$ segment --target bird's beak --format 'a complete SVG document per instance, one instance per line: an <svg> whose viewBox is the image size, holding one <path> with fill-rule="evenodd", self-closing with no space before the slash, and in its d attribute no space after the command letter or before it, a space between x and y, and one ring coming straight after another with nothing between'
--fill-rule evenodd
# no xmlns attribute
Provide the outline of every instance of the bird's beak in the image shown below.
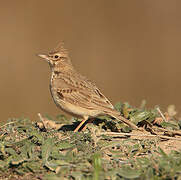
<svg viewBox="0 0 181 180"><path fill-rule="evenodd" d="M38 54L38 56L46 60L49 60L48 55L42 54Z"/></svg>

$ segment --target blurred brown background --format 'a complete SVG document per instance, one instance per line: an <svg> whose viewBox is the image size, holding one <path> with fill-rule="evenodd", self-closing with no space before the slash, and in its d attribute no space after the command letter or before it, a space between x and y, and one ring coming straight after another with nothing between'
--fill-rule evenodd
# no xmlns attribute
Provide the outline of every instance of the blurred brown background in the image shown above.
<svg viewBox="0 0 181 180"><path fill-rule="evenodd" d="M181 110L180 96L181 86L180 80L181 72L181 0L143 0L137 1L125 0L99 0L95 1L87 0L55 0L51 1L37 0L26 1L22 0L6 1L1 1L0 12L0 49L1 53L0 60L0 72L1 84L0 93L1 121L5 121L10 117L29 117L33 119L37 118L37 113L48 114L54 116L61 112L53 103L49 90L50 69L48 65L34 54L47 52L53 48L62 40L64 41L66 46L69 50L74 64L79 71L93 80L104 93L114 104L119 101L128 101L134 106L140 106L141 100L146 99L148 107L159 105L164 109L170 104L176 104L177 110Z"/></svg>

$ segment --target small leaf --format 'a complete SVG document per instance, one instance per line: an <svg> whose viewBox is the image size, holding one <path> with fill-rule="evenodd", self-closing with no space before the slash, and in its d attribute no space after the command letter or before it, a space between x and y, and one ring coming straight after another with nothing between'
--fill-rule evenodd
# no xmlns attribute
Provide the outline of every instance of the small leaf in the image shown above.
<svg viewBox="0 0 181 180"><path fill-rule="evenodd" d="M16 155L16 151L12 148L6 148L6 153L10 154L11 155Z"/></svg>
<svg viewBox="0 0 181 180"><path fill-rule="evenodd" d="M30 136L36 137L37 138L39 143L43 143L44 139L44 138L38 131L34 130L33 130L30 132Z"/></svg>
<svg viewBox="0 0 181 180"><path fill-rule="evenodd" d="M128 103L124 103L122 108L122 112L124 117L127 118L129 117L129 109L130 107Z"/></svg>
<svg viewBox="0 0 181 180"><path fill-rule="evenodd" d="M11 160L11 164L14 165L18 165L27 160L27 159L20 156L17 157Z"/></svg>
<svg viewBox="0 0 181 180"><path fill-rule="evenodd" d="M67 117L65 115L61 114L59 115L58 116L57 114L56 119L60 121L61 119L61 122L67 121Z"/></svg>
<svg viewBox="0 0 181 180"><path fill-rule="evenodd" d="M114 106L117 111L121 112L122 110L122 105L124 105L120 102L118 102L118 104L117 102L115 106Z"/></svg>
<svg viewBox="0 0 181 180"><path fill-rule="evenodd" d="M168 156L159 146L158 149L158 153L160 153L163 157L168 158Z"/></svg>
<svg viewBox="0 0 181 180"><path fill-rule="evenodd" d="M57 165L58 167L58 165L63 166L70 164L69 163L63 160L52 160L48 162L51 163L52 163Z"/></svg>
<svg viewBox="0 0 181 180"><path fill-rule="evenodd" d="M128 133L132 131L132 128L128 126L123 124L122 128L121 129L122 132Z"/></svg>
<svg viewBox="0 0 181 180"><path fill-rule="evenodd" d="M48 174L44 176L44 179L47 180L60 180L60 176L59 178L56 174L52 173L53 174Z"/></svg>
<svg viewBox="0 0 181 180"><path fill-rule="evenodd" d="M150 164L150 159L149 159L145 157L141 158L137 158L136 160L140 165L142 168L147 168Z"/></svg>
<svg viewBox="0 0 181 180"><path fill-rule="evenodd" d="M102 168L101 163L101 158L100 154L94 154L92 158L93 158L93 163L94 171L94 175L93 179L95 180L99 180L99 175Z"/></svg>
<svg viewBox="0 0 181 180"><path fill-rule="evenodd" d="M0 142L0 152L4 155L2 156L6 156L5 147L4 143L2 142Z"/></svg>
<svg viewBox="0 0 181 180"><path fill-rule="evenodd" d="M26 168L30 170L32 172L39 172L41 168L40 167L40 163L35 161L33 161L25 163Z"/></svg>
<svg viewBox="0 0 181 180"><path fill-rule="evenodd" d="M0 160L0 168L2 169L7 166L7 163L4 161Z"/></svg>
<svg viewBox="0 0 181 180"><path fill-rule="evenodd" d="M59 165L53 162L46 161L45 166L52 171L56 171L56 170Z"/></svg>
<svg viewBox="0 0 181 180"><path fill-rule="evenodd" d="M175 130L179 130L180 128L177 122L173 121L168 121L170 122L163 122L162 121L161 126L165 128L170 128Z"/></svg>
<svg viewBox="0 0 181 180"><path fill-rule="evenodd" d="M71 148L75 145L73 145L67 142L60 142L62 143L58 143L56 146L57 148L62 150Z"/></svg>
<svg viewBox="0 0 181 180"><path fill-rule="evenodd" d="M118 172L119 175L125 178L131 179L138 178L139 178L141 174L138 170L134 170L130 168L121 168Z"/></svg>
<svg viewBox="0 0 181 180"><path fill-rule="evenodd" d="M76 179L80 179L80 180L85 178L82 177L84 177L81 171L75 171L77 172L72 172L71 175L72 176Z"/></svg>
<svg viewBox="0 0 181 180"><path fill-rule="evenodd" d="M32 153L33 150L35 145L31 142L29 141L30 142L26 142L25 144L21 149L21 156L25 158L32 158L33 154Z"/></svg>
<svg viewBox="0 0 181 180"><path fill-rule="evenodd" d="M46 139L42 146L41 149L42 147L42 156L43 164L45 165L47 162L51 152L54 144L52 138L48 138L47 141Z"/></svg>
<svg viewBox="0 0 181 180"><path fill-rule="evenodd" d="M145 121L152 122L154 120L155 116L156 115L152 112L148 111L139 111L135 113L131 116L130 120L136 124L137 124L142 121L147 120Z"/></svg>

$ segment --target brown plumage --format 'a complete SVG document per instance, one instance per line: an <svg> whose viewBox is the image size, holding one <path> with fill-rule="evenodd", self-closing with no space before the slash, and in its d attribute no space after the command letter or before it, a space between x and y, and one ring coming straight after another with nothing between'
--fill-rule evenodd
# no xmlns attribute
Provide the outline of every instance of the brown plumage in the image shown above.
<svg viewBox="0 0 181 180"><path fill-rule="evenodd" d="M120 115L120 112L116 111L111 103L100 91L94 83L93 83L84 76L83 76L75 70L72 64L69 56L67 51L64 48L62 44L53 51L46 55L38 55L49 63L52 73L51 77L50 88L51 94L56 105L64 111L72 115L83 119L82 121L74 131L77 132L88 118L93 118L100 115L108 115L120 120L135 129L138 129L137 126L132 123Z"/></svg>

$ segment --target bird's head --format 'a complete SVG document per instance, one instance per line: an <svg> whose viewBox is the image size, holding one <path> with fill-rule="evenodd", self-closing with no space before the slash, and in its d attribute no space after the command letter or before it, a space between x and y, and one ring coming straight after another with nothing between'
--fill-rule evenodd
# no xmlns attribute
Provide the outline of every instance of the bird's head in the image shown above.
<svg viewBox="0 0 181 180"><path fill-rule="evenodd" d="M62 71L63 69L67 69L68 67L71 68L72 66L71 61L69 57L68 52L64 47L62 43L60 43L55 49L47 54L38 54L38 56L42 58L48 62L52 70L57 70Z"/></svg>

